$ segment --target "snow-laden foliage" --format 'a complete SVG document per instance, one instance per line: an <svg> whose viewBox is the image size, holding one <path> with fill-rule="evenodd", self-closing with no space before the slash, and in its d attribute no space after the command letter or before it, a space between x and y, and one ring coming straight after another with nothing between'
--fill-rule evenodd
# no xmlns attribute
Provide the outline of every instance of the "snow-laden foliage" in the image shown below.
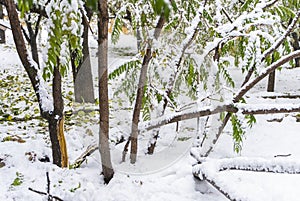
<svg viewBox="0 0 300 201"><path fill-rule="evenodd" d="M61 74L64 76L69 66L70 58L70 52L73 51L78 55L78 64L81 53L81 41L80 39L82 34L81 21L82 18L79 10L82 8L82 2L80 1L56 0L52 0L46 7L46 12L49 17L47 21L48 35L48 42L47 46L48 48L46 64L46 68L44 68L44 77L49 78L53 70L54 66L59 66Z"/></svg>
<svg viewBox="0 0 300 201"><path fill-rule="evenodd" d="M167 13L166 18L167 22L163 28L162 35L152 43L152 57L150 63L144 97L143 112L157 114L161 114L162 108L166 101L172 110L179 111L181 107L197 99L212 99L216 102L222 102L225 97L219 92L226 88L226 97L233 97L236 83L229 71L230 68L238 68L245 77L257 74L270 64L293 50L289 36L284 36L282 41L280 41L296 13L299 6L297 1L229 1L225 0L211 1L148 1L138 0L134 1L110 1L112 15L115 16L112 33L112 42L116 43L124 25L137 35L137 42L140 48L139 54L141 61L145 54L148 41L153 37L153 30L161 13ZM131 93L125 93L133 96L132 92L136 92L137 80L129 86L126 78L120 87ZM242 141L238 134L234 138L237 144L236 151L240 150L239 145ZM144 120L149 120L150 114L144 114ZM234 128L241 119L232 122ZM274 43L279 40L278 46L273 48ZM135 72L136 70L129 69L126 73ZM234 129L232 133L236 133L240 129ZM219 94L212 97L208 94ZM132 97L128 98L132 101Z"/></svg>

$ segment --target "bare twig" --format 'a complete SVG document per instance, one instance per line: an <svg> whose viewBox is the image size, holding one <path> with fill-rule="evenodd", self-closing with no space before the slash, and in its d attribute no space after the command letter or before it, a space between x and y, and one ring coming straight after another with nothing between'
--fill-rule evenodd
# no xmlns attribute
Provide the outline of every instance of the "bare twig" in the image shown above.
<svg viewBox="0 0 300 201"><path fill-rule="evenodd" d="M51 195L50 192L50 185L49 172L46 172L47 182L47 193L45 192L40 191L36 190L33 189L29 187L28 190L32 191L33 192L37 193L41 195L44 195L48 197L48 201L59 200L57 201L62 201L64 200L56 196Z"/></svg>

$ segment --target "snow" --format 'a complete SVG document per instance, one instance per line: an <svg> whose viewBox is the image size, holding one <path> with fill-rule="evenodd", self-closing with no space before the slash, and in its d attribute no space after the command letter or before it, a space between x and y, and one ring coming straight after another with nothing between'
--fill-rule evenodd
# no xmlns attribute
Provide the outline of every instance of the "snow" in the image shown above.
<svg viewBox="0 0 300 201"><path fill-rule="evenodd" d="M298 190L300 183L300 174L286 174L300 172L299 151L300 138L299 133L300 125L296 120L297 113L289 114L256 116L257 122L252 129L246 129L246 139L244 139L242 152L239 154L233 153L232 146L231 126L227 126L210 157L202 160L202 165L194 165L198 162L189 154L198 156L198 149L193 144L197 137L195 133L196 120L180 122L179 131L175 132L175 125L168 125L161 128L161 136L158 141L157 152L152 156L145 156L143 148L147 147L149 133L143 132L139 138L140 147L137 164L133 165L129 164L128 155L126 163L120 163L124 143L116 145L111 144L112 158L116 172L114 177L108 185L104 185L101 170L100 156L98 151L88 157L87 162L77 169L61 169L50 163L41 162L37 159L47 156L51 157L51 150L46 123L40 120L34 119L26 122L0 121L0 157L6 165L0 169L0 200L45 200L47 198L28 190L29 187L46 193L47 184L45 172L49 172L51 184L50 193L65 200L84 201L112 200L110 201L149 200L157 201L170 200L190 201L195 200L222 201L227 199L204 181L195 180L192 175L193 169L204 172L211 179L215 180L229 194L239 199L253 201L298 201L300 194ZM97 136L99 127L97 114L90 118L85 115L77 114L66 126L65 133L68 146L68 152L71 164L89 145L98 141ZM288 100L283 98L269 99L260 97L267 93L261 92L267 84L263 80L252 90L245 97L250 106L235 104L243 110L253 110L260 107L269 108L291 108L299 106L299 99ZM0 45L1 58L0 79L5 80L6 74L13 75L22 74L22 83L20 96L26 92L24 88L28 81L15 51L10 33L6 45ZM129 124L131 112L126 109L128 105L118 106L119 102L110 93L111 109L111 131L112 139L117 139L121 134L128 136L130 131ZM266 95L298 94L300 89L297 84L300 80L300 70L283 68L276 76L276 92ZM114 50L127 48L135 54L136 50L134 37L121 35L120 43L115 46L111 44L109 50L110 72L119 65L136 57L122 55ZM250 165L258 170L271 170L275 172L285 172L285 174L231 170L225 167L240 167L247 169ZM39 92L43 98L43 106L51 110L52 102L47 96L46 86L41 85ZM166 113L168 119L176 115L199 110L199 105L193 103L189 109L174 113ZM68 109L75 111L81 108L95 108L95 105L79 105L69 106L69 101L65 100ZM237 79L238 87L243 78L236 68L229 68L230 72ZM96 61L95 54L96 41L91 39L91 51L93 65ZM4 140L9 137L17 136L23 139L24 143L14 141ZM212 129L217 129L218 118L216 114L210 125ZM17 186L11 185L18 176L24 182ZM5 99L3 103L12 104L12 97ZM214 109L219 106L213 102L207 109ZM150 125L162 121L162 119L154 119ZM13 89L1 88L3 94ZM215 94L204 92L203 96L211 96ZM30 107L29 113L33 113L35 105ZM31 153L35 157L31 160L27 153ZM26 104L20 102L20 107L24 108ZM212 46L218 43L222 39L217 39ZM110 88L114 90L116 86L110 84ZM97 68L94 64L93 72ZM43 80L40 75L37 79Z"/></svg>

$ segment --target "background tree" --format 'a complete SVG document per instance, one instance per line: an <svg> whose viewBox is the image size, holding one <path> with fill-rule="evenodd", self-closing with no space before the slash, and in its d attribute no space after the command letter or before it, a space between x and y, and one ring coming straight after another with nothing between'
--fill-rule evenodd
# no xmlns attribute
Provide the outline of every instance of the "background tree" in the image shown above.
<svg viewBox="0 0 300 201"><path fill-rule="evenodd" d="M6 42L5 31L1 29L0 30L0 43L5 43ZM3 7L4 6L0 5L0 19L3 19L4 18Z"/></svg>
<svg viewBox="0 0 300 201"><path fill-rule="evenodd" d="M93 79L91 64L89 46L89 22L93 14L93 10L90 8L85 4L84 9L84 11L81 7L82 19L83 32L82 35L82 57L78 59L78 56L76 52L72 52L71 63L72 67L74 87L75 101L82 103L80 102L95 103Z"/></svg>

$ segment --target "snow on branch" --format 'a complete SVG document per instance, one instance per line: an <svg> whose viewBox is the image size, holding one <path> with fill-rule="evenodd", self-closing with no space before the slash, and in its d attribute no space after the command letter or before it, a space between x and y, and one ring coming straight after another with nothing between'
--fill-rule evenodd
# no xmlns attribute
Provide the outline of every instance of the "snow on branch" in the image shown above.
<svg viewBox="0 0 300 201"><path fill-rule="evenodd" d="M268 49L267 49L261 57L260 60L261 63L263 61L278 48L289 35L294 28L296 24L297 23L300 16L300 10L299 10L289 26L288 27L284 34L276 40L276 42ZM249 70L242 85L243 87L249 81L256 67L254 64ZM276 3L276 2L277 1L273 2Z"/></svg>
<svg viewBox="0 0 300 201"><path fill-rule="evenodd" d="M281 45L281 44L288 36L294 28L297 23L300 16L300 10L298 10L298 13L297 11L296 15L289 26L288 27L285 33L273 44L270 48L265 51L262 57L261 61L265 60L267 56L268 56Z"/></svg>
<svg viewBox="0 0 300 201"><path fill-rule="evenodd" d="M227 104L221 105L214 107L210 106L190 112L179 112L169 116L164 116L144 123L140 125L139 130L144 131L142 130L148 131L168 124L200 117L207 116L223 112L227 112L234 113L240 112L243 114L264 114L285 113L300 112L300 104L243 104L240 103L236 104Z"/></svg>
<svg viewBox="0 0 300 201"><path fill-rule="evenodd" d="M300 56L300 50L297 50L285 56L284 56L277 61L273 63L262 71L259 75L246 83L243 86L238 92L235 96L233 100L234 103L238 102L244 95L260 81L272 72L278 68L282 65L296 58L299 58Z"/></svg>
<svg viewBox="0 0 300 201"><path fill-rule="evenodd" d="M140 130L149 130L163 126L168 124L177 122L179 121L191 119L201 117L215 114L220 113L226 111L234 112L236 111L232 106L231 104L227 105L223 105L215 107L205 107L200 110L198 110L186 113L180 112L174 114L169 116L164 116L148 122L142 123L139 129Z"/></svg>
<svg viewBox="0 0 300 201"><path fill-rule="evenodd" d="M260 172L284 173L291 174L300 174L300 162L289 159L283 158L266 159L262 158L237 157L236 158L214 159L207 158L200 164L195 165L193 168L193 173L200 176L199 177L201 180L201 174L205 174L209 178L213 178L217 173L221 171L232 170L242 170Z"/></svg>
<svg viewBox="0 0 300 201"><path fill-rule="evenodd" d="M234 170L240 170L260 172L284 173L291 174L300 174L300 162L287 159L275 158L270 160L262 158L260 158L236 157L238 158L218 159L211 159L207 158L200 164L195 165L193 168L193 173L195 177L206 181L216 188L220 192L230 200L243 200L237 191L230 190L230 188L221 178L219 174L221 171Z"/></svg>

